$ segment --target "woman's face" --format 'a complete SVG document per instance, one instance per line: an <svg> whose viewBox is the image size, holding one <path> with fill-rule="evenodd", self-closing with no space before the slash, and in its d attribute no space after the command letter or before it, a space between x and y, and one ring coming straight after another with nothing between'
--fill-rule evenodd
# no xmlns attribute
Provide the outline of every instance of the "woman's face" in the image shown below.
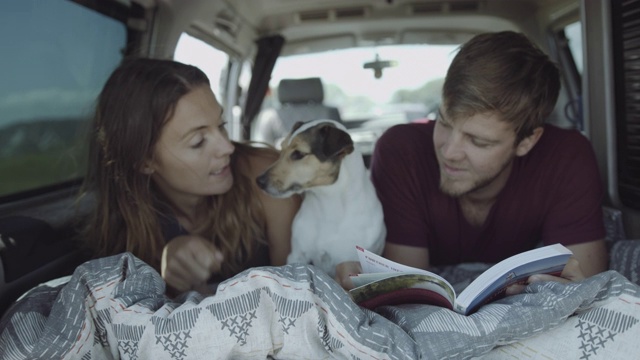
<svg viewBox="0 0 640 360"><path fill-rule="evenodd" d="M175 202L197 200L203 196L221 194L227 192L233 184L233 178L230 167L230 157L235 148L229 140L222 117L222 109L209 87L205 85L196 88L185 95L178 102L173 115L164 126L154 150L154 157L143 171L150 174L165 196Z"/></svg>

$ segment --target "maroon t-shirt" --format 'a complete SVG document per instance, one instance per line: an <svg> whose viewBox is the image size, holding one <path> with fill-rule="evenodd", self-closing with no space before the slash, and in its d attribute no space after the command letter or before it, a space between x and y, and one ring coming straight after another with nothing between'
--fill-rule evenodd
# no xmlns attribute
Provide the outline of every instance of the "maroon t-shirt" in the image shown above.
<svg viewBox="0 0 640 360"><path fill-rule="evenodd" d="M424 124L410 124L394 126L386 131L377 142L371 165L371 177L383 206L387 233L387 241L396 244L429 248L430 266L449 265L467 262L485 262L494 263L516 254L533 248L541 242L545 244L559 243L569 245L602 239L605 235L602 211L603 188L593 150L588 140L579 132L546 125L539 141L527 155L515 159L510 177L491 209L484 224L479 227L472 226L466 221L457 200L439 191L439 169L434 151L433 138L434 121Z"/></svg>

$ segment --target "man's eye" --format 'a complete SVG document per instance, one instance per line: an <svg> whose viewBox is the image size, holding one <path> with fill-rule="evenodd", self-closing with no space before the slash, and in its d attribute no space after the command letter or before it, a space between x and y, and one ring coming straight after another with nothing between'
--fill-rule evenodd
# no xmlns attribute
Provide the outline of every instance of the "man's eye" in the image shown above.
<svg viewBox="0 0 640 360"><path fill-rule="evenodd" d="M293 160L299 160L305 157L306 155L303 153L297 150L294 150L290 155L290 159Z"/></svg>
<svg viewBox="0 0 640 360"><path fill-rule="evenodd" d="M480 141L475 139L472 139L472 144L477 147L480 148L486 148L490 146L490 144L485 142Z"/></svg>

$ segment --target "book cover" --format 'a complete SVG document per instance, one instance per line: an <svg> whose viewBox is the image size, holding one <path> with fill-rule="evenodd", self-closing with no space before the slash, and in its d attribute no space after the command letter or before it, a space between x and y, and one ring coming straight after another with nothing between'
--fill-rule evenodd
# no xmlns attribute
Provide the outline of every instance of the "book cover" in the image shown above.
<svg viewBox="0 0 640 360"><path fill-rule="evenodd" d="M466 288L460 294L456 294L452 285L437 274L425 270L407 266L391 261L360 247L356 247L363 273L351 276L355 287L349 292L355 302L364 307L371 309L384 305L413 304L427 304L445 307L465 315L472 313L481 306L504 296L505 289L512 284L525 281L532 274L548 274L559 275L572 254L570 250L559 243L534 249L512 256L494 265L479 276Z"/></svg>

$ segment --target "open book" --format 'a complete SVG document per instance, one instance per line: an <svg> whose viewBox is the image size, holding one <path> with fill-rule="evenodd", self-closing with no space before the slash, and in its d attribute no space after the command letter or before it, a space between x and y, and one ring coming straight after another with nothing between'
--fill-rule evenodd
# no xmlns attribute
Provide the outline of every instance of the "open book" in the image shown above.
<svg viewBox="0 0 640 360"><path fill-rule="evenodd" d="M386 259L358 246L356 247L363 273L350 276L355 286L349 293L356 303L372 310L381 305L416 304L427 304L445 307L467 316L483 305L504 296L505 289L510 285L525 281L532 274L546 274L559 275L573 252L560 244L555 244L538 248L512 256L492 266L470 283L460 294L456 295L453 286L442 277L432 272L403 265Z"/></svg>

